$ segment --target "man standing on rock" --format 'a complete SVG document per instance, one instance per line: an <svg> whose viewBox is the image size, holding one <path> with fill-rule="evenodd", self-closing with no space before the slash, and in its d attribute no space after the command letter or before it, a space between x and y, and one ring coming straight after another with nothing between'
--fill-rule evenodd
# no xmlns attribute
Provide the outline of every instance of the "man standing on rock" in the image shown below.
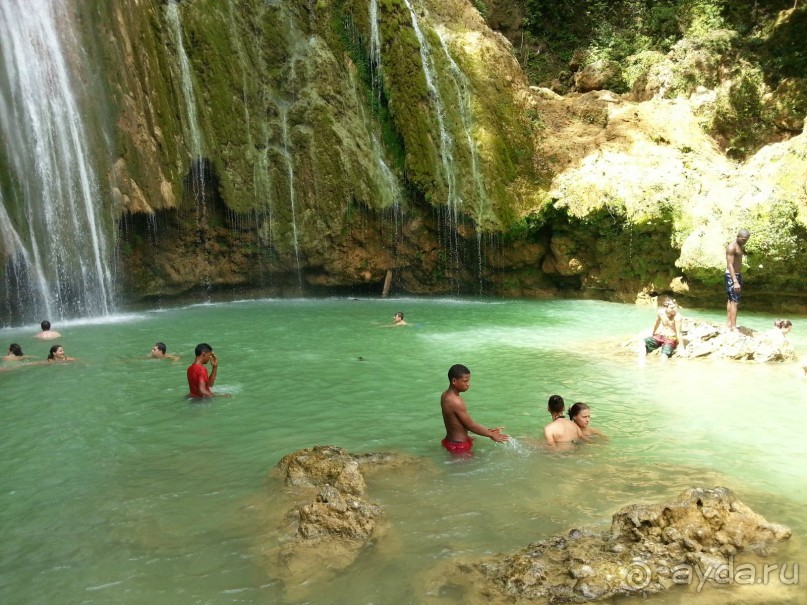
<svg viewBox="0 0 807 605"><path fill-rule="evenodd" d="M741 229L738 233L735 241L728 245L726 252L726 261L727 265L724 277L725 287L728 299L727 304L727 326L729 331L737 331L736 322L738 307L741 298L742 276L741 272L742 268L742 260L745 253L744 247L750 237L750 232L745 229Z"/></svg>

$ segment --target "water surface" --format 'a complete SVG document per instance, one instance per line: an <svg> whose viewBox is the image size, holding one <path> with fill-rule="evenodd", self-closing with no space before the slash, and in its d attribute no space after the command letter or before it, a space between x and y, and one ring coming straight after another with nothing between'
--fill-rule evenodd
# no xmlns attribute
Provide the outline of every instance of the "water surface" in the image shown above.
<svg viewBox="0 0 807 605"><path fill-rule="evenodd" d="M807 472L800 462L807 450L803 436L807 382L796 365L674 360L639 367L633 359L614 357L604 343L652 327L653 309L587 301L360 300L246 301L144 311L110 318L54 325L73 364L24 365L0 374L3 422L0 426L0 603L176 604L181 603L464 603L468 594L435 594L431 588L443 565L514 550L572 528L604 529L622 505L670 499L689 486L730 486L743 501L770 520L791 525L795 536L770 559L777 562L807 561L805 503ZM354 452L397 451L423 459L423 468L370 480L370 498L384 507L385 534L354 565L325 584L285 587L277 580L267 556L279 539L272 518L280 486L266 475L284 454L318 444L334 444ZM505 425L515 442L502 446L480 437L472 461L453 463L438 445L444 433L438 405L449 365L469 365L473 382L465 398L473 418L484 425ZM553 393L592 405L592 424L610 436L609 443L585 446L571 454L549 455L536 445L547 421L546 400ZM802 586L726 588L697 591L683 587L652 599L657 603L725 603L728 597L757 602L807 602L807 591ZM192 347L203 340L213 345L221 364L214 391L233 395L197 405L186 400L185 367L193 361ZM44 359L50 344L33 340L37 326L0 330L0 347L19 341L26 354ZM153 343L160 339L183 358L178 362L145 359ZM774 316L740 312L740 323L756 329L769 329ZM807 322L796 317L791 338L798 351L807 352ZM397 310L405 311L410 327L386 328ZM721 313L685 310L686 315L722 321Z"/></svg>

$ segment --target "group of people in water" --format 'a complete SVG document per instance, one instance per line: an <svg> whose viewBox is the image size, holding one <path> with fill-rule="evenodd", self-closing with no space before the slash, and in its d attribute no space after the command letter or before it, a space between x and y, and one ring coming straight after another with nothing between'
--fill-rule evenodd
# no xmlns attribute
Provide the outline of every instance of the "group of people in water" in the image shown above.
<svg viewBox="0 0 807 605"><path fill-rule="evenodd" d="M217 378L218 360L211 346L206 343L200 343L195 349L195 360L186 370L189 389L188 397L198 399L217 396L210 390ZM40 363L66 362L77 361L77 359L66 355L63 347L60 343L51 346L46 360ZM155 342L148 357L156 359L180 360L180 356L168 353L166 344L162 342ZM19 361L35 359L31 356L25 355L20 344L12 343L9 347L7 354L0 359L4 361ZM51 329L51 323L47 320L43 320L40 325L41 331L34 336L39 340L53 340L63 336L58 332ZM208 363L213 367L209 374L206 367ZM225 394L220 396L229 397Z"/></svg>
<svg viewBox="0 0 807 605"><path fill-rule="evenodd" d="M63 346L60 344L55 344L50 347L49 352L45 361L40 363L45 363L71 361L75 361L75 358L66 356ZM0 359L3 361L20 361L33 359L33 356L25 355L20 344L16 343L11 343L8 349L7 354ZM42 331L33 336L39 340L52 340L62 337L60 333L51 329L51 323L47 320L43 320L40 325Z"/></svg>
<svg viewBox="0 0 807 605"><path fill-rule="evenodd" d="M504 427L487 428L474 421L468 412L462 393L469 391L471 378L470 370L462 364L454 364L448 371L449 386L441 395L441 408L446 434L440 443L451 455L466 457L472 455L473 439L469 433L489 438L494 442L503 443L510 440L510 436L502 432ZM544 428L544 436L546 444L549 448L566 448L578 443L606 438L602 432L590 426L591 415L589 406L581 401L571 406L566 419L565 402L561 395L552 395L548 401L547 409L552 419Z"/></svg>

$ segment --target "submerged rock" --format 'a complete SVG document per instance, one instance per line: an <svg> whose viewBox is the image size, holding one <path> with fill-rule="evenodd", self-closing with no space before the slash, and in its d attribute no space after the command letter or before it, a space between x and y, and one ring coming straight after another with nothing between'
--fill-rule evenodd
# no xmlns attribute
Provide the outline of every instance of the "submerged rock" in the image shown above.
<svg viewBox="0 0 807 605"><path fill-rule="evenodd" d="M710 581L719 581L719 570L734 564L734 555L738 553L766 556L771 546L790 537L791 531L788 527L768 521L738 500L728 488L689 488L674 501L652 505L637 504L626 506L614 515L610 531L600 534L578 530L534 543L513 554L501 555L473 563L455 564L455 572L439 582L464 585L475 594L484 594L489 602L579 603L622 595L656 593L681 583L711 574ZM439 587L432 586L429 590L439 592Z"/></svg>

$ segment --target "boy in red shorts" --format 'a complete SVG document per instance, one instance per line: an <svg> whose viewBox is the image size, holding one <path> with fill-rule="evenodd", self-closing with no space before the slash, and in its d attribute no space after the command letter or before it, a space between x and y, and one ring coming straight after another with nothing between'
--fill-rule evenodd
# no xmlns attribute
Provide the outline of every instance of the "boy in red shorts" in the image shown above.
<svg viewBox="0 0 807 605"><path fill-rule="evenodd" d="M509 441L509 436L500 432L504 427L489 429L484 427L475 422L468 413L466 405L460 394L467 391L470 387L470 370L462 364L455 364L448 370L449 388L441 395L441 404L442 414L446 430L446 436L441 442L443 447L453 455L468 456L472 455L473 439L468 436L469 431L482 436L488 437L498 443Z"/></svg>

